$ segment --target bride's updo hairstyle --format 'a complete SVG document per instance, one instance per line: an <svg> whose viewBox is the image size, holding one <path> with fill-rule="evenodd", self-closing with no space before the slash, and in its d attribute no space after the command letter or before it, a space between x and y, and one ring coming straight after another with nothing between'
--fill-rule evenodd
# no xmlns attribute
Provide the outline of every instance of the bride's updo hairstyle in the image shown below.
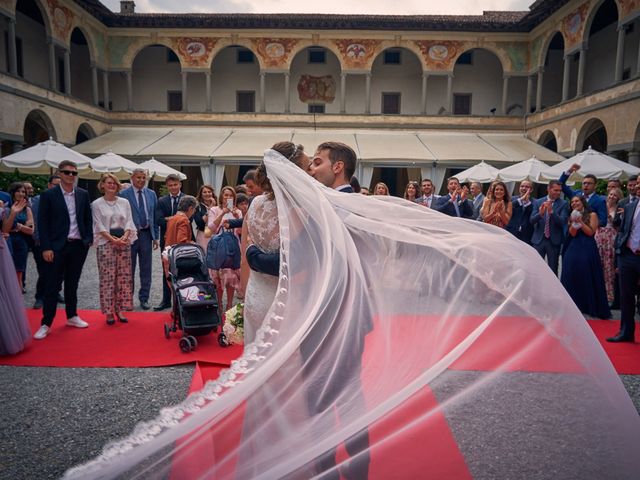
<svg viewBox="0 0 640 480"><path fill-rule="evenodd" d="M295 144L292 142L279 142L270 147L305 171L307 166L302 164L304 157L304 146L299 144ZM255 182L270 199L274 198L273 190L267 175L264 163L262 161L256 170Z"/></svg>

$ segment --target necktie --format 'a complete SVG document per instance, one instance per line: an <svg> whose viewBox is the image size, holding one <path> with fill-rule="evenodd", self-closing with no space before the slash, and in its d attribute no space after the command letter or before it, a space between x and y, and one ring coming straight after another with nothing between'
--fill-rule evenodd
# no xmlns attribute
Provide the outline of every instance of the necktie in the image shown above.
<svg viewBox="0 0 640 480"><path fill-rule="evenodd" d="M548 211L545 215L544 235L546 239L550 238L550 219L551 215Z"/></svg>
<svg viewBox="0 0 640 480"><path fill-rule="evenodd" d="M454 207L456 214L457 217L461 217L460 212L457 200L453 200L453 198L452 197Z"/></svg>
<svg viewBox="0 0 640 480"><path fill-rule="evenodd" d="M138 207L140 223L140 228L144 228L148 227L148 220L142 193L142 190L138 190Z"/></svg>
<svg viewBox="0 0 640 480"><path fill-rule="evenodd" d="M174 196L172 196L172 215L175 215L177 212L178 197Z"/></svg>

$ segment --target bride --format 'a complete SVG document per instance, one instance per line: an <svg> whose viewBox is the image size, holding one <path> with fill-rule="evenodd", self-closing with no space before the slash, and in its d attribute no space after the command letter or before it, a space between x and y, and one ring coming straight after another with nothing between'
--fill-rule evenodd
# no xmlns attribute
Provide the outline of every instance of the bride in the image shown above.
<svg viewBox="0 0 640 480"><path fill-rule="evenodd" d="M280 273L275 287L247 286L259 290L252 310L265 312L261 325L257 317L250 322L257 329L241 356L215 380L177 406L162 410L155 420L139 425L130 436L106 446L99 457L67 472L67 478L309 478L354 478L352 464L360 456L371 456L368 478L519 478L527 470L542 478L635 478L640 468L637 440L640 436L640 419L617 374L585 320L553 274L533 249L503 230L488 224L453 218L394 197L370 197L340 193L318 183L280 153L268 149L263 162L276 198L271 214L260 218L278 217ZM374 329L365 337L361 371L345 364L355 340L372 320ZM354 457L345 455L343 444L366 428L369 432L369 446ZM311 390L324 400L311 415L295 415ZM337 448L336 465L318 469L324 454ZM341 387L328 396L324 387ZM275 226L259 228L275 233ZM258 242L257 228L250 236ZM330 168L341 168L337 159Z"/></svg>

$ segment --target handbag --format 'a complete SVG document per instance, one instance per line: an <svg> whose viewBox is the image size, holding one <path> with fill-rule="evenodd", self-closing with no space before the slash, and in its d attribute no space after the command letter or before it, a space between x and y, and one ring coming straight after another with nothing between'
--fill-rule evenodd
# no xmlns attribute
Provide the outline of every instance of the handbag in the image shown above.
<svg viewBox="0 0 640 480"><path fill-rule="evenodd" d="M125 232L126 231L122 228L113 228L109 230L109 234L113 237L116 238L120 238L124 236Z"/></svg>
<svg viewBox="0 0 640 480"><path fill-rule="evenodd" d="M218 270L226 268L233 269L240 269L240 246L237 237L233 234L231 230L223 230L210 239L207 248L207 254L206 259L207 267L214 270Z"/></svg>

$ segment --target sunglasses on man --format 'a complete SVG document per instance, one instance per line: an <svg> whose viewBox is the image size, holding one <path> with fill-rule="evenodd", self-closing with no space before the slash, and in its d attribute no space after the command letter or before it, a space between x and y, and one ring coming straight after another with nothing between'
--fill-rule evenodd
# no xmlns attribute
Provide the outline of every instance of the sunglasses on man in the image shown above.
<svg viewBox="0 0 640 480"><path fill-rule="evenodd" d="M65 170L61 170L58 172L67 175L77 176L78 174L78 172L77 171Z"/></svg>

